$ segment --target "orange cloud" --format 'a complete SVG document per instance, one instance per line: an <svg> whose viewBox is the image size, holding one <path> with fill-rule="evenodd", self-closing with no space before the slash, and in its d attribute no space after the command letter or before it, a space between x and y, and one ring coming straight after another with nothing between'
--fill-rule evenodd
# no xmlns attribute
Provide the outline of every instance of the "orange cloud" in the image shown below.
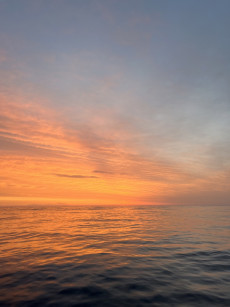
<svg viewBox="0 0 230 307"><path fill-rule="evenodd" d="M1 146L0 150L1 162L0 202L20 202L24 199L26 203L37 202L83 204L157 204L182 202L186 199L191 202L195 198L194 193L198 195L211 188L215 180L220 181L222 190L227 181L225 172L215 175L212 180L213 173L206 177L199 176L196 172L187 172L178 164L143 155L140 147L133 141L136 130L126 118L115 118L116 114L109 111L96 116L88 117L86 122L73 123L61 113L45 105L46 101L39 99L29 100L25 97L21 96L16 97L2 94L0 98L1 115L0 134ZM107 131L102 127L108 127Z"/></svg>
<svg viewBox="0 0 230 307"><path fill-rule="evenodd" d="M1 193L2 197L10 197L56 199L69 199L78 203L113 203L119 201L123 203L139 203L146 192L153 189L156 195L162 191L162 181L175 175L170 167L157 161L151 161L137 153L128 142L124 143L121 138L127 138L131 132L127 130L124 123L122 132L120 125L118 134L115 127L114 136L109 139L107 133L100 134L87 124L83 125L77 124L74 128L67 124L59 114L35 101L29 101L22 97L9 97L1 95L1 107L2 111L0 132L1 144L1 166L2 174ZM122 135L120 140L118 135Z"/></svg>

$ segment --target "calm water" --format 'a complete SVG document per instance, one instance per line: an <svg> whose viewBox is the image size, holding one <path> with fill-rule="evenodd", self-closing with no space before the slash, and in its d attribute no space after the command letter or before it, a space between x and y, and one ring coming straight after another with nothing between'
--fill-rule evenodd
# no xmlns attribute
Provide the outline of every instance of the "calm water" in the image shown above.
<svg viewBox="0 0 230 307"><path fill-rule="evenodd" d="M207 207L197 206L187 207L183 206L77 207L40 207L0 208L0 306L7 306L194 306L230 306L230 207L225 206Z"/></svg>

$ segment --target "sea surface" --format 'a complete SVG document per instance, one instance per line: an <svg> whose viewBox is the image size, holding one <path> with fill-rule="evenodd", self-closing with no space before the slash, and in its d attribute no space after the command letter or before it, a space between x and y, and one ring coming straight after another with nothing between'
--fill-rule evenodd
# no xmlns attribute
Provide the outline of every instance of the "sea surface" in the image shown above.
<svg viewBox="0 0 230 307"><path fill-rule="evenodd" d="M230 206L81 206L76 207L70 206L25 206L23 207L0 207L0 306L129 306L230 306Z"/></svg>

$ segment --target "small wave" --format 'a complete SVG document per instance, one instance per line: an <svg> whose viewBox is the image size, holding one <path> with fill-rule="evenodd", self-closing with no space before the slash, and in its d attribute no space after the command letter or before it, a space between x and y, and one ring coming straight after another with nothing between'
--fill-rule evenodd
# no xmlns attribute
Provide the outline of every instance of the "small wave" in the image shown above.
<svg viewBox="0 0 230 307"><path fill-rule="evenodd" d="M2 249L0 256L1 267L0 284L0 306L61 306L108 306L112 307L129 306L135 307L150 306L170 307L184 306L188 307L213 306L230 306L230 294L229 289L230 277L230 253L227 228L216 218L216 213L220 214L219 209L212 209L213 215L201 216L205 211L183 209L183 215L191 223L189 227L178 216L178 208L168 207L155 208L147 207L123 207L103 208L99 207L79 208L44 208L30 208L2 210L0 245ZM218 236L209 236L213 229L218 229ZM230 212L225 210L223 218L230 218ZM211 219L204 229L203 220Z"/></svg>

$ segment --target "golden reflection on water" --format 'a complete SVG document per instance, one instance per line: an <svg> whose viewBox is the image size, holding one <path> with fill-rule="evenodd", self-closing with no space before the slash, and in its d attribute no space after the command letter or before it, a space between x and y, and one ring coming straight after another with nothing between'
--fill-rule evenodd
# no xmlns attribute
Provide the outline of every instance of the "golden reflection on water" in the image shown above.
<svg viewBox="0 0 230 307"><path fill-rule="evenodd" d="M189 291L195 290L210 291L210 281L213 286L212 291L215 291L215 280L222 284L222 290L226 293L225 270L228 257L230 229L229 224L230 208L225 206L215 207L155 206L91 207L69 207L65 206L49 207L0 207L1 214L0 241L1 246L0 263L4 264L1 269L3 289L0 293L5 300L12 303L23 302L28 296L36 301L39 296L49 297L51 301L59 300L62 293L63 304L69 304L65 291L71 295L83 295L86 290L90 292L97 283L106 294L110 293L118 298L122 295L127 295L125 289L135 289L139 286L146 296L151 296L155 289L164 293L177 290L188 280L188 286ZM203 282L208 279L209 283Z"/></svg>
<svg viewBox="0 0 230 307"><path fill-rule="evenodd" d="M67 255L70 257L108 253L116 254L118 256L125 256L136 253L136 246L144 246L149 240L152 244L161 240L161 247L172 247L176 244L178 248L178 241L174 244L173 238L183 232L184 236L188 239L186 247L193 247L196 242L196 237L203 235L207 240L203 240L202 245L208 247L208 243L213 236L218 236L218 230L215 226L218 211L211 212L217 208L211 207L194 207L186 208L182 206L172 207L161 206L154 207L146 206L144 211L141 207L132 206L116 207L66 207L61 207L9 208L3 209L1 233L1 237L6 237L7 239L4 245L4 252L6 256L10 257L12 252L17 254L16 252L30 255L45 251L52 253L56 260L60 260ZM29 260L39 262L49 261L46 256ZM221 228L221 236L230 234L227 228L225 232ZM227 225L227 220L222 216L222 225Z"/></svg>

